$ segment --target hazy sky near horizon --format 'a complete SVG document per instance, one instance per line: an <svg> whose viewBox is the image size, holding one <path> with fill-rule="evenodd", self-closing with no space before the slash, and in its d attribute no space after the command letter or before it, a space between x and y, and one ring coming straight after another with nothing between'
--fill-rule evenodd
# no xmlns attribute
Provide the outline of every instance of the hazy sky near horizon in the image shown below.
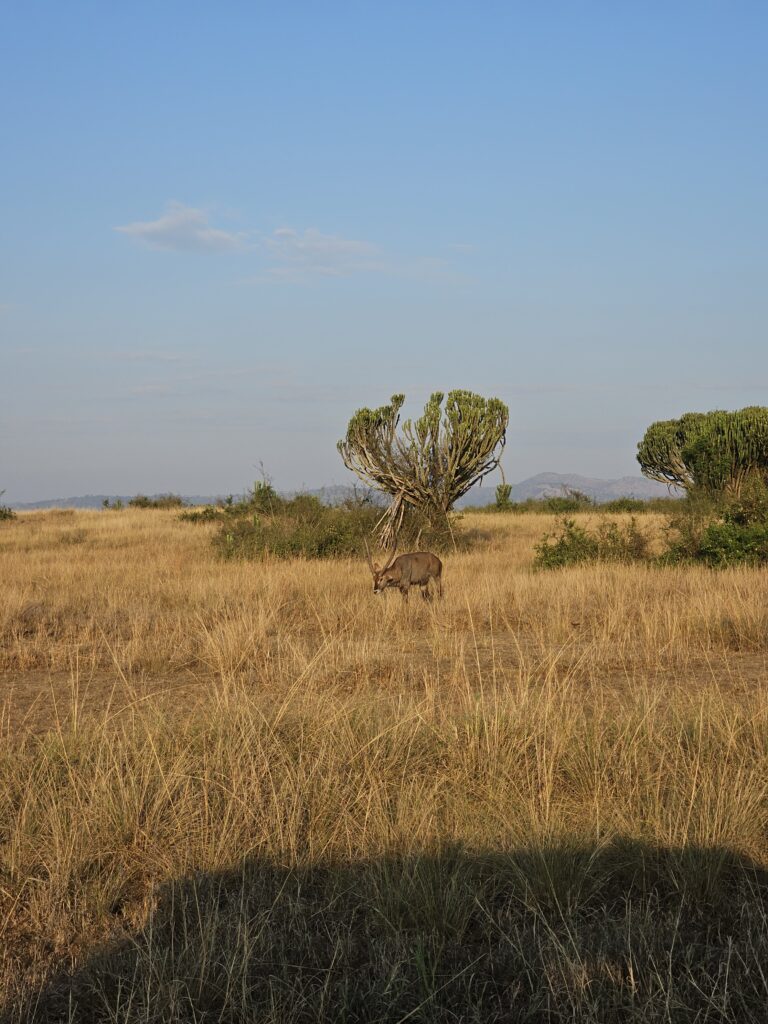
<svg viewBox="0 0 768 1024"><path fill-rule="evenodd" d="M431 391L467 388L508 401L511 416L505 467L511 481L547 470L609 477L636 473L635 446L649 422L689 411L768 403L766 240L768 236L768 5L755 2L605 3L166 2L118 4L6 0L0 15L0 194L0 487L11 502L88 493L225 493L243 489L263 465L278 487L318 486L348 479L334 447L353 411L402 391L415 414Z"/></svg>

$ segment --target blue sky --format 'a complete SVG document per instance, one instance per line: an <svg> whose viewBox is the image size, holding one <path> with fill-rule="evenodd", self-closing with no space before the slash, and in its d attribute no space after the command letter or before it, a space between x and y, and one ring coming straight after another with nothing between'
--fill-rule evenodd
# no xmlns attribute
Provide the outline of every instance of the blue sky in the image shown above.
<svg viewBox="0 0 768 1024"><path fill-rule="evenodd" d="M634 449L648 422L689 411L768 403L766 248L768 164L768 7L763 3L173 3L5 2L0 15L0 195L0 486L12 502L83 493L240 491L264 467L279 487L317 486L347 479L334 447L353 411L403 391L414 413L432 390L468 388L507 400L512 418L504 466L511 481L545 470L614 476L637 472Z"/></svg>

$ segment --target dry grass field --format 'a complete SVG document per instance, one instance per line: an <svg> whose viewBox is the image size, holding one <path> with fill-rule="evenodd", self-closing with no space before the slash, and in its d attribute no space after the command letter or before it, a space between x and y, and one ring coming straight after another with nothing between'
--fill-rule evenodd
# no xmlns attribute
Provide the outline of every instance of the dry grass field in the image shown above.
<svg viewBox="0 0 768 1024"><path fill-rule="evenodd" d="M597 565L544 573L532 571L534 544L553 521L538 515L467 515L461 525L482 535L474 549L445 557L445 600L429 604L392 593L376 599L364 561L242 563L217 560L210 549L210 526L182 523L172 512L29 512L0 529L0 1021L308 1021L768 1021L768 575L761 571ZM647 516L642 527L660 535L663 521Z"/></svg>

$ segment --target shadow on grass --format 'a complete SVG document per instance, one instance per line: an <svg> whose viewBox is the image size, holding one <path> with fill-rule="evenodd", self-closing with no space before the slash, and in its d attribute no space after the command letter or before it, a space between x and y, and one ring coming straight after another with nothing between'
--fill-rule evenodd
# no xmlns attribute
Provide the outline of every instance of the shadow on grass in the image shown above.
<svg viewBox="0 0 768 1024"><path fill-rule="evenodd" d="M276 1022L706 1021L763 1022L768 1021L768 875L762 868L723 849L655 847L632 841L620 841L601 847L554 845L502 853L469 853L456 846L430 855L388 856L356 863L324 863L291 870L255 857L236 870L175 881L160 889L155 912L140 933L125 933L91 956L73 973L51 979L44 989L4 1011L5 1021Z"/></svg>

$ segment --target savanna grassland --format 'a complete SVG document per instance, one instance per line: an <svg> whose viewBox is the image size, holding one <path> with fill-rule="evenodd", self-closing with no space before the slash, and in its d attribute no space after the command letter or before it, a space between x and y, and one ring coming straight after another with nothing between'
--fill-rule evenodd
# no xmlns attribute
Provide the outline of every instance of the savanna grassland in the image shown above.
<svg viewBox="0 0 768 1024"><path fill-rule="evenodd" d="M476 533L474 547L445 557L443 602L374 595L364 560L224 562L211 549L212 525L183 523L172 511L32 512L0 526L0 1019L11 1021L348 1021L768 1021L768 574L759 570L596 564L549 572L533 572L534 544L553 521L538 515L466 515L459 529ZM660 538L664 519L647 515L640 525Z"/></svg>

